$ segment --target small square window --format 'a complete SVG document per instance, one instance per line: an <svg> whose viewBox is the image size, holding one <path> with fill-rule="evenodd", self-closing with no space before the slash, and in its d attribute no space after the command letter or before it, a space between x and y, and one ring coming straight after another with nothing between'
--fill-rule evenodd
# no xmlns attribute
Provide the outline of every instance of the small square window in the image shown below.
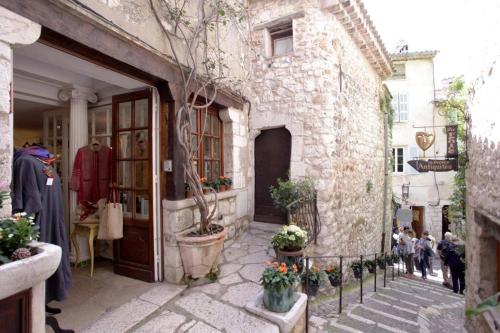
<svg viewBox="0 0 500 333"><path fill-rule="evenodd" d="M392 78L395 79L405 79L406 77L406 68L404 63L400 63L402 64L395 64L393 65L394 69L394 72Z"/></svg>
<svg viewBox="0 0 500 333"><path fill-rule="evenodd" d="M292 53L293 51L293 31L292 22L269 29L269 33L271 38L272 52L273 56L280 56Z"/></svg>

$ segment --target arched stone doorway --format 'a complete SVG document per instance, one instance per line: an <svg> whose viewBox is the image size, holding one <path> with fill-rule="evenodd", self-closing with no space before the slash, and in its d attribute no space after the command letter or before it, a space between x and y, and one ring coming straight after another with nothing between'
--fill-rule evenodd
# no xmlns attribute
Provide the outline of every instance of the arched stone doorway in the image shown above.
<svg viewBox="0 0 500 333"><path fill-rule="evenodd" d="M269 187L276 184L278 178L287 179L289 176L291 153L291 134L286 128L283 127L261 131L255 140L255 214L254 221L282 224L286 224L286 213L279 209L275 208L269 192Z"/></svg>

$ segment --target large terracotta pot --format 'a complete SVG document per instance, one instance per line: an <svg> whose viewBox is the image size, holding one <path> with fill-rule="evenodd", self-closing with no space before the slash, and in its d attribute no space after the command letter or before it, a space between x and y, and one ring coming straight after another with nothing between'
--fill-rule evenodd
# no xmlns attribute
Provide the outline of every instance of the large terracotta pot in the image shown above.
<svg viewBox="0 0 500 333"><path fill-rule="evenodd" d="M221 232L204 236L188 236L191 230L181 234L176 237L179 247L185 275L194 278L198 278L205 277L210 271L214 265L222 250L225 236L228 230L224 229Z"/></svg>

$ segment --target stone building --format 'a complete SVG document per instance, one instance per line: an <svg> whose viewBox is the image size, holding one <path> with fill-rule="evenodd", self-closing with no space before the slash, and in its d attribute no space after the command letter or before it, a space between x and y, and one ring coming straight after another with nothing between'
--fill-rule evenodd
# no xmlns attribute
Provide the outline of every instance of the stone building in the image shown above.
<svg viewBox="0 0 500 333"><path fill-rule="evenodd" d="M450 231L447 213L447 208L450 203L449 199L453 191L453 178L456 172L433 172L419 173L411 166L407 162L414 159L442 159L446 154L447 141L444 126L448 124L447 118L437 112L434 102L436 98L436 90L434 78L434 64L433 60L438 51L420 51L412 52L405 51L391 55L395 70L394 74L385 82L393 95L392 104L394 112L392 134L392 170L393 174L392 189L395 200L398 204L411 207L413 215L412 227L419 237L424 230L428 230L437 239L441 239L446 231ZM434 136L434 144L425 152L416 144L416 132L425 132ZM409 185L409 195L407 200L403 203L402 194L402 185Z"/></svg>
<svg viewBox="0 0 500 333"><path fill-rule="evenodd" d="M383 230L390 227L390 218L383 218L384 188L384 114L380 107L380 101L384 96L383 81L392 71L389 57L361 1L333 1L251 0L249 4L252 32L251 71L253 75L249 94L252 102L249 119L251 152L249 179L254 175L251 198L255 198L254 220L281 222L283 218L279 211L273 210L268 188L278 177L286 178L288 172L292 179L311 177L318 192L318 205L323 227L315 251L320 254L359 254L380 251Z"/></svg>
<svg viewBox="0 0 500 333"><path fill-rule="evenodd" d="M491 66L487 68L474 86L473 98L469 105L469 110L471 119L470 132L468 136L468 163L466 171L467 194L466 203L466 229L467 233L466 248L467 269L466 274L466 308L472 308L486 298L500 291L500 195L498 189L500 185L500 175L498 171L500 167L500 105L496 97L500 87L500 70L498 52L492 52L496 57ZM469 332L497 332L496 323L500 323L500 314L497 309L479 316L467 319L466 327Z"/></svg>
<svg viewBox="0 0 500 333"><path fill-rule="evenodd" d="M199 174L211 178L225 175L233 179L233 189L220 195L219 220L228 230L228 242L241 233L254 217L273 216L267 186L289 172L292 178L311 177L315 182L323 228L317 249L319 253L374 252L380 250L383 231L391 225L388 217L384 218L384 185L390 182L384 175L384 115L379 102L387 93L381 82L392 73L390 59L361 1L253 1L249 3L250 48L236 29L225 29L222 48L226 53L228 70L235 82L247 82L246 86L234 86L220 91L209 114L212 125L209 154L199 155ZM114 166L120 199L125 208L126 220L123 241L101 244L101 255L113 259L114 272L141 280L181 282L184 274L175 236L200 221L193 199L186 198L180 152L174 130L174 112L179 107L181 84L179 69L171 61L172 53L147 1L88 0L80 2L60 0L16 1L0 0L1 101L0 176L7 186L11 180L13 148L29 143L41 143L60 156L57 166L63 180L68 231L72 230L77 198L67 185L76 151L94 139L119 151ZM131 143L144 142L149 151L138 160L129 157ZM88 261L87 239L77 240L83 254L77 259L72 249L72 261ZM120 114L136 119L126 128L120 127ZM196 6L190 1L188 9L195 16ZM266 159L270 156L282 156L278 162ZM243 91L244 96L235 93L236 89ZM202 115L196 115L199 127ZM9 214L7 204L2 214Z"/></svg>

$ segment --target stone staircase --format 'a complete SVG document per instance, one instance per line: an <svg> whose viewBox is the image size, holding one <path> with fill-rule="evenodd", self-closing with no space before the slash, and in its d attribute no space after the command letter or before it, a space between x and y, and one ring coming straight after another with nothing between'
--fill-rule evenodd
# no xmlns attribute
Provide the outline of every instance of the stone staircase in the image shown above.
<svg viewBox="0 0 500 333"><path fill-rule="evenodd" d="M402 277L388 283L386 288L378 288L376 292L369 292L364 297L363 304L351 303L344 308L342 314L336 318L326 319L312 316L310 321L309 332L370 333L435 333L452 332L456 333L465 332L463 328L464 314L464 296L454 294L451 290L433 282L412 278Z"/></svg>

